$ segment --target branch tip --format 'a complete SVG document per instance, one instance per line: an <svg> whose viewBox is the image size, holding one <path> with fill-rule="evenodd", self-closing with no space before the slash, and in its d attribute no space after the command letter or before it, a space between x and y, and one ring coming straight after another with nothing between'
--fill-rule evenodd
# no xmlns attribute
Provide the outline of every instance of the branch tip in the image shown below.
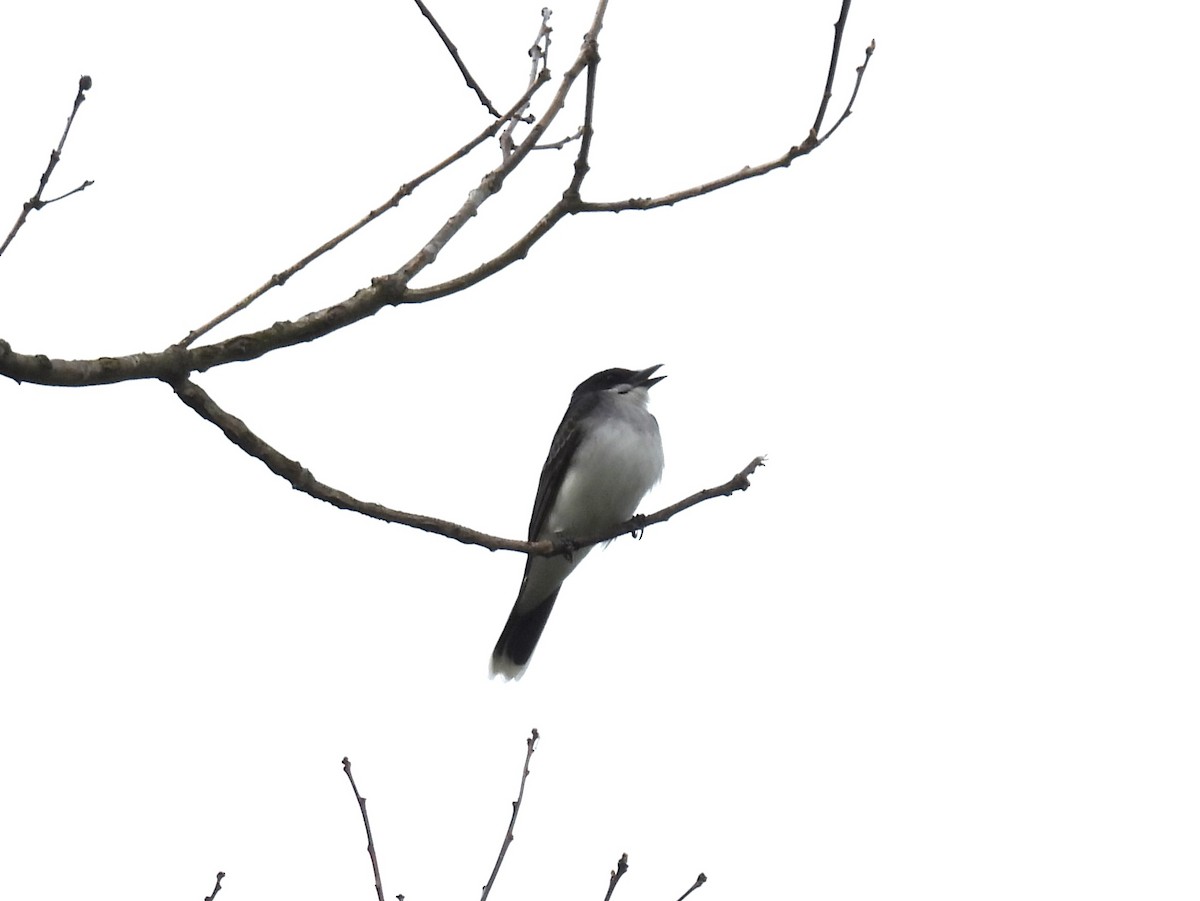
<svg viewBox="0 0 1200 901"><path fill-rule="evenodd" d="M42 209L47 205L84 190L91 185L93 181L86 181L76 188L50 200L44 200L42 196L55 168L62 158L62 152L76 115L85 97L85 91L91 88L92 80L90 76L84 75L79 79L77 92L63 132L58 144L51 152L48 164L41 176L35 193L24 203L16 221L4 241L0 245L0 256L4 253L26 222L30 212Z"/></svg>
<svg viewBox="0 0 1200 901"><path fill-rule="evenodd" d="M610 872L610 883L604 901L610 901L616 886L620 879L628 871L628 857L627 853L623 853L617 863L616 869Z"/></svg>
<svg viewBox="0 0 1200 901"><path fill-rule="evenodd" d="M706 876L702 871L697 877L693 884L677 901L682 901L708 881Z"/></svg>
<svg viewBox="0 0 1200 901"><path fill-rule="evenodd" d="M538 729L532 728L530 736L526 740L527 749L523 765L517 798L512 803L512 813L500 850L489 879L482 889L481 901L486 901L494 884L508 849L514 839L514 829L523 799L526 781L530 773L529 766L539 736Z"/></svg>
<svg viewBox="0 0 1200 901"><path fill-rule="evenodd" d="M377 897L377 901L384 901L384 896L376 852L373 842L372 832L367 812L366 799L359 793L353 776L351 772L351 764L348 757L343 757L342 762L343 770L347 776L359 806L367 838L367 849L373 872Z"/></svg>
<svg viewBox="0 0 1200 901"><path fill-rule="evenodd" d="M220 891L222 887L221 883L226 874L222 871L219 871L216 876L216 881L213 889L210 895L206 896L205 901L212 901Z"/></svg>

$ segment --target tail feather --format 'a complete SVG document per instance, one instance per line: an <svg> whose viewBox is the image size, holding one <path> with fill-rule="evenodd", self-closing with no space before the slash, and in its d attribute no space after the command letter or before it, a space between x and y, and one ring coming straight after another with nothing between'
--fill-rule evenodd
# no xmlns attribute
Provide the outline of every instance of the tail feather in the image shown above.
<svg viewBox="0 0 1200 901"><path fill-rule="evenodd" d="M519 678L524 672L544 629L558 594L556 590L545 599L534 606L523 611L515 604L495 646L491 662L491 676L501 675L506 679Z"/></svg>

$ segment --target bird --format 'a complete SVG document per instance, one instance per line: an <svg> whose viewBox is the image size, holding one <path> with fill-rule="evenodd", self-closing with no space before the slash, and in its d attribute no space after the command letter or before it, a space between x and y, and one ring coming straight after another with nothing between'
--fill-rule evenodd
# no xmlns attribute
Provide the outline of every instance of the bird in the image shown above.
<svg viewBox="0 0 1200 901"><path fill-rule="evenodd" d="M653 376L662 363L638 371L614 367L594 374L577 386L554 438L541 473L528 531L528 541L585 538L630 520L646 493L660 480L665 461L657 419L647 410L648 390L667 376ZM492 654L490 673L508 680L522 677L540 638L563 583L590 551L591 546L554 556L528 555L520 590Z"/></svg>

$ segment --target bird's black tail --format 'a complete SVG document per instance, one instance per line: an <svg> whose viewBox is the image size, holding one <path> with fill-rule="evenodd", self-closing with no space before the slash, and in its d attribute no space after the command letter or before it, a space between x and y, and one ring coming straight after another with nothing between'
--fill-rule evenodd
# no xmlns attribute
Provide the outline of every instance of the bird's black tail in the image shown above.
<svg viewBox="0 0 1200 901"><path fill-rule="evenodd" d="M491 676L501 675L506 679L519 678L524 672L543 631L558 594L557 590L544 600L531 608L523 611L515 604L495 646L491 662Z"/></svg>

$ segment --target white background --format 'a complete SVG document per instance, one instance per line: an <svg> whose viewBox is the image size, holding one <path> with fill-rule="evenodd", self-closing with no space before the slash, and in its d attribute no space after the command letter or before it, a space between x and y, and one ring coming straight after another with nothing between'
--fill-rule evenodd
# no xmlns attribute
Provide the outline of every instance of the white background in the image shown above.
<svg viewBox="0 0 1200 901"><path fill-rule="evenodd" d="M566 220L523 261L476 289L426 306L391 309L321 341L196 377L216 400L321 479L364 498L521 538L547 446L575 383L600 368L664 363L669 378L652 392L669 463L648 510L725 480L760 452L771 456L747 493L709 503L592 556L567 584L526 679L511 685L486 679L487 657L519 583L523 561L334 510L290 489L153 382L73 390L0 382L0 724L0 842L6 896L202 899L225 869L223 899L374 897L359 813L339 763L347 754L370 808L387 893L415 900L478 897L506 826L530 727L542 731L521 820L493 898L601 898L619 854L631 855L617 898L671 901L706 871L699 898L1195 898L1200 890L1197 555L1200 526L1194 13L1182 4L857 4L852 10L831 117L840 111L868 40L879 41L855 113L828 145L786 170L671 209ZM0 262L0 335L18 351L75 359L163 349L361 216L488 122L425 20L408 3L198 5L65 2L9 4L0 29L0 224L6 229L34 188L84 72L95 79L48 194L94 179L91 189L35 215ZM661 194L777 156L804 137L820 97L837 3L691 4L614 2L605 25L589 200ZM212 336L219 339L336 302L411 257L499 156L491 145ZM497 106L523 90L539 3L431 4ZM417 284L448 279L515 240L563 190L573 155L545 151L514 178ZM551 71L566 70L593 10L556 5ZM580 121L581 90L550 136L569 135Z"/></svg>

